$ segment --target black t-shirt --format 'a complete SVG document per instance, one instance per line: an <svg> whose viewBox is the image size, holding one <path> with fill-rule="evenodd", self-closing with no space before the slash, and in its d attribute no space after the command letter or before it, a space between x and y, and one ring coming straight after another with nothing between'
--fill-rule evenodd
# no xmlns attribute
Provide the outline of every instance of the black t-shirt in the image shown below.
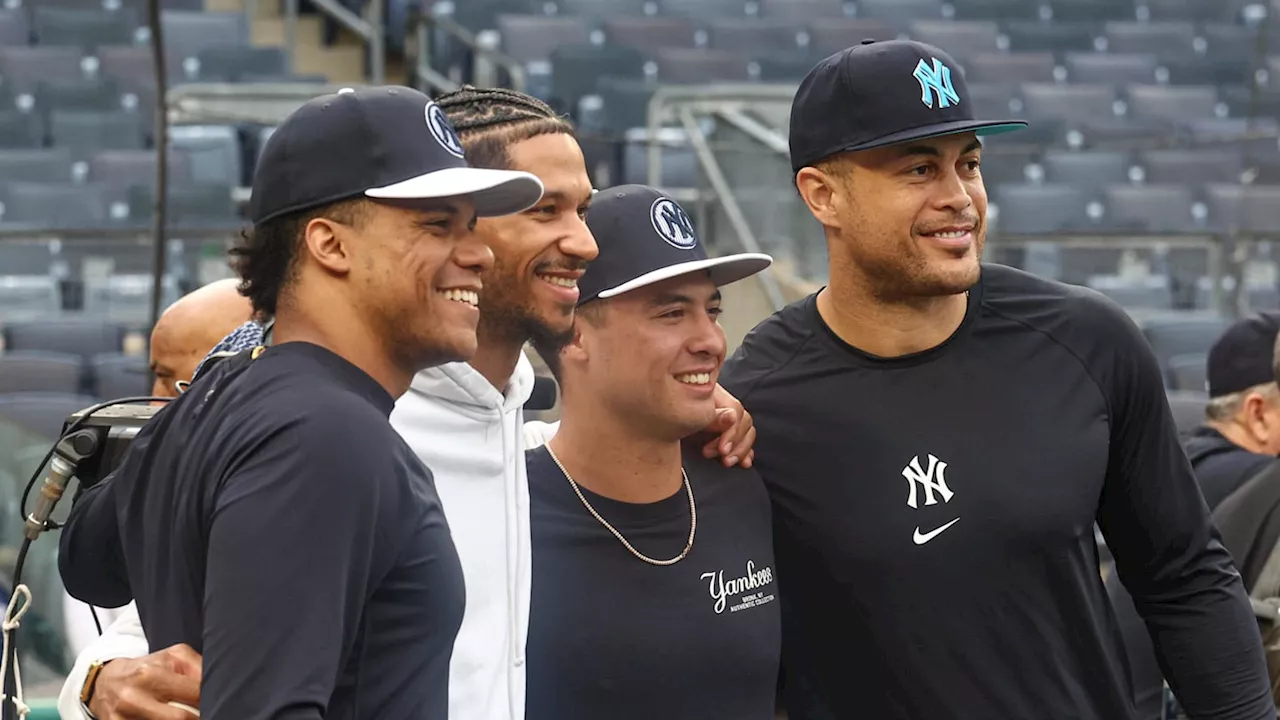
<svg viewBox="0 0 1280 720"><path fill-rule="evenodd" d="M875 358L841 342L819 317L814 296L795 303L758 326L727 365L721 382L752 411L758 431L756 462L773 499L778 576L781 582L787 703L792 720L995 718L1130 720L1134 703L1114 615L1102 585L1092 527L1100 524L1120 572L1161 646L1173 685L1195 718L1274 718L1256 625L1230 557L1219 542L1175 430L1158 366L1138 330L1119 308L1095 292L1054 283L1006 267L985 265L960 329L938 348L896 359Z"/></svg>
<svg viewBox="0 0 1280 720"><path fill-rule="evenodd" d="M446 719L448 667L465 602L461 569L432 477L388 422L394 399L368 375L338 356L315 345L295 342L274 346L252 362L247 353L222 362L155 417L136 439L118 472L79 497L62 535L60 565L67 589L74 597L101 606L120 606L134 598L152 650L183 642L204 653L201 710L203 719L304 718Z"/></svg>
<svg viewBox="0 0 1280 720"><path fill-rule="evenodd" d="M685 558L670 566L654 566L635 557L588 512L545 447L527 452L532 542L532 589L528 643L527 720L773 720L780 649L778 588L772 555L769 499L755 471L725 468L692 452L685 453L685 467L696 504L697 524L693 548ZM688 540L691 509L683 486L677 493L652 505L617 502L581 488L589 503L642 554L661 561L678 555Z"/></svg>

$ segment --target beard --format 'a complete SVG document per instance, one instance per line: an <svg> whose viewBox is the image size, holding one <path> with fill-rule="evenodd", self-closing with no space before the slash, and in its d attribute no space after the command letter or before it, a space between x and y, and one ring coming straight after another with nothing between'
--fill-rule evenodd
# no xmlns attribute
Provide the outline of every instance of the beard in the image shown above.
<svg viewBox="0 0 1280 720"><path fill-rule="evenodd" d="M547 318L539 314L530 285L534 280L495 260L494 268L484 276L484 289L480 295L480 332L483 337L521 344L532 342L541 354L541 347L560 349L573 338L572 318L574 306L556 307L550 311L559 317ZM584 268L586 264L570 262L542 263L535 267L535 273L558 268L576 270Z"/></svg>

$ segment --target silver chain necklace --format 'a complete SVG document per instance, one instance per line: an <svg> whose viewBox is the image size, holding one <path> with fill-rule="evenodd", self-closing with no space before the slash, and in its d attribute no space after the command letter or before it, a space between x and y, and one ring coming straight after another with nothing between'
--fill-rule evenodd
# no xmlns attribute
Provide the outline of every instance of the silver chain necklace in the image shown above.
<svg viewBox="0 0 1280 720"><path fill-rule="evenodd" d="M648 557L637 551L625 537L599 514L588 501L581 491L577 483L561 462L548 443L546 446L550 456L568 480L575 493L591 515L617 538L629 552L644 562L658 566L668 566L673 565L686 557L693 547L696 528L696 509L694 498L688 478L682 465L681 469L684 487L689 499L691 519L689 536L685 546L678 556L668 560L658 560Z"/></svg>

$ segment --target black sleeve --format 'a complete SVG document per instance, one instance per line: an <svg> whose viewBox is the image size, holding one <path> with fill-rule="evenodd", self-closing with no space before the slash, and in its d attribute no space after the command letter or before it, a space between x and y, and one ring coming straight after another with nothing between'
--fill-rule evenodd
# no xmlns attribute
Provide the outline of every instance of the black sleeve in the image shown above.
<svg viewBox="0 0 1280 720"><path fill-rule="evenodd" d="M1240 577L1219 538L1177 434L1157 361L1136 326L1112 306L1094 307L1087 323L1096 328L1099 341L1110 344L1111 366L1103 382L1108 394L1111 448L1098 522L1115 557L1118 575L1130 593L1152 637L1163 673L1189 715L1197 720L1272 720L1276 719L1259 632Z"/></svg>
<svg viewBox="0 0 1280 720"><path fill-rule="evenodd" d="M136 472L143 461L144 445L149 441L140 434L119 469L99 483L79 493L65 523L60 532L58 562L59 572L65 589L70 596L94 606L108 608L122 607L134 599L123 554L114 491L115 477L121 473Z"/></svg>
<svg viewBox="0 0 1280 720"><path fill-rule="evenodd" d="M364 603L378 577L386 572L396 548L386 538L394 533L395 519L386 515L397 503L387 490L397 470L385 432L374 422L337 412L308 412L306 417L293 422L231 469L220 489L210 523L204 605L202 716L207 720L322 719L337 679L358 637Z"/></svg>

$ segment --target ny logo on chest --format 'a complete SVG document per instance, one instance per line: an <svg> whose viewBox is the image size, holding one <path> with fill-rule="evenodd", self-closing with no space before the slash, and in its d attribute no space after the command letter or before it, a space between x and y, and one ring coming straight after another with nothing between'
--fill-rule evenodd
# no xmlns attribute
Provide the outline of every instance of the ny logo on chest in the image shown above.
<svg viewBox="0 0 1280 720"><path fill-rule="evenodd" d="M931 454L927 454L927 460L923 467L919 456L914 457L902 471L902 475L907 481L909 489L906 504L914 510L921 507L920 499L923 495L923 507L938 505L939 498L944 505L952 500L954 493L947 484L946 475L948 464ZM923 545L929 542L957 523L960 518L956 517L950 521L927 532L922 532L918 524L913 535L913 542L917 545Z"/></svg>

